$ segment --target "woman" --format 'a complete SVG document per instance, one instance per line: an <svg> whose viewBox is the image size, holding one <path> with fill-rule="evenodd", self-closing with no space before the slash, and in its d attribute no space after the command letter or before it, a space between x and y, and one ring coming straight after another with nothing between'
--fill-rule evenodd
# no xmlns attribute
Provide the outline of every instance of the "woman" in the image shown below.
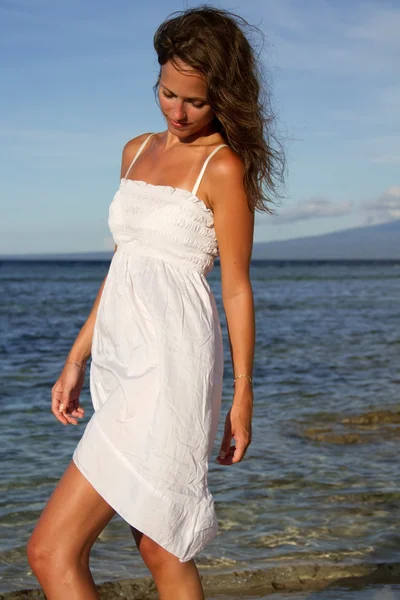
<svg viewBox="0 0 400 600"><path fill-rule="evenodd" d="M99 598L89 567L89 554L93 543L117 511L130 525L138 548L155 581L162 600L196 600L205 598L194 558L218 532L213 499L208 489L207 474L220 413L223 371L222 335L216 304L206 278L218 254L220 258L223 304L227 320L234 375L234 397L226 421L218 462L225 467L242 461L251 440L253 396L252 384L255 332L253 297L249 274L255 209L268 210L262 184L272 195L280 157L270 144L268 104L261 101L260 76L251 45L242 30L246 22L229 12L206 6L181 12L161 25L153 38L161 70L155 88L167 127L166 132L142 134L128 142L123 149L120 186L110 206L109 225L116 243L113 259L88 318L72 346L60 376L52 391L52 412L63 425L76 424L85 413L79 402L87 359L91 354L90 389L95 412L87 425L69 465L46 506L26 547L29 562L48 599Z"/></svg>

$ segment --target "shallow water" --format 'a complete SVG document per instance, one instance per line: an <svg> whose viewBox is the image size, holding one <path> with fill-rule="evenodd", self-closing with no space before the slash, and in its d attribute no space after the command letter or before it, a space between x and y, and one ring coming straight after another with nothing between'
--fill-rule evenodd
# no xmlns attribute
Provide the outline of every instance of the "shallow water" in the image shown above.
<svg viewBox="0 0 400 600"><path fill-rule="evenodd" d="M257 321L253 441L242 464L223 468L212 459L208 482L215 499L220 529L217 537L195 560L203 574L293 564L299 560L312 563L372 563L399 561L400 472L398 458L400 424L391 418L365 424L343 423L344 418L384 409L389 416L400 410L399 386L400 322L400 264L253 263L252 275ZM0 263L2 409L0 459L0 591L38 587L25 558L25 543L48 498L67 465L83 429L92 412L87 381L81 399L86 411L85 421L74 427L62 427L50 413L50 394L72 342L86 318L107 269L107 263L5 263ZM149 575L131 539L128 525L117 515L101 534L92 551L92 569L96 582ZM232 374L228 340L220 293L218 265L208 277L219 307L225 343L225 381L223 407L214 456L218 453L225 416L232 398ZM360 596L300 596L304 598L361 598ZM370 594L396 594L400 591L381 589Z"/></svg>

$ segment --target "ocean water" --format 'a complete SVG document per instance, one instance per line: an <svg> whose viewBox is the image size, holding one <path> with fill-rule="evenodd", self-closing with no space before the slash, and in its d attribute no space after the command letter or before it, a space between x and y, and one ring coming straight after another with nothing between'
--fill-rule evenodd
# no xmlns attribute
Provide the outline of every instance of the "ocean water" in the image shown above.
<svg viewBox="0 0 400 600"><path fill-rule="evenodd" d="M400 263L281 263L253 262L251 271L256 310L257 338L255 362L253 440L243 463L225 468L216 463L224 420L232 399L232 369L220 287L220 270L217 264L208 277L218 305L225 342L225 384L220 426L209 473L209 487L215 499L220 531L214 541L195 558L201 573L209 574L301 564L338 565L393 563L400 561L400 478L399 455L400 427ZM46 502L68 464L85 425L93 412L88 389L88 372L81 398L86 418L77 426L63 427L50 412L51 391L73 341L87 317L108 266L108 262L5 262L0 263L1 332L0 513L0 592L39 587L25 558L25 544ZM149 575L135 546L127 524L117 515L101 534L92 551L91 567L96 582ZM344 590L331 597L328 590L318 595L290 595L292 599L400 598L399 588L385 586L357 592Z"/></svg>

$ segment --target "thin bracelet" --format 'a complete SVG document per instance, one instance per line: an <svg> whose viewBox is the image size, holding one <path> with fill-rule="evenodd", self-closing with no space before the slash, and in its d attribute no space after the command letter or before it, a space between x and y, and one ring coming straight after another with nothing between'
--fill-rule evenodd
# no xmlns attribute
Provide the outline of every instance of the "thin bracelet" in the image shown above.
<svg viewBox="0 0 400 600"><path fill-rule="evenodd" d="M73 364L80 367L81 368L86 367L86 362L88 361L83 361L82 363L71 361L66 361L65 364Z"/></svg>
<svg viewBox="0 0 400 600"><path fill-rule="evenodd" d="M235 381L240 378L247 378L250 382L250 383L253 387L253 382L251 377L245 374L241 374L235 377L234 376L233 384L233 388L235 385Z"/></svg>

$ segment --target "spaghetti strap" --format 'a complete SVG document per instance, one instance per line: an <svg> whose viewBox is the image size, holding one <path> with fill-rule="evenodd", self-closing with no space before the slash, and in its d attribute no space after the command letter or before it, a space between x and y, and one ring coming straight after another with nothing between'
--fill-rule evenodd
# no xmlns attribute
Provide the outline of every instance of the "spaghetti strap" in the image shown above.
<svg viewBox="0 0 400 600"><path fill-rule="evenodd" d="M221 148L225 146L227 146L227 144L221 144L214 149L207 158L204 163L197 180L193 188L192 193L194 195L196 195L198 188L200 184L205 171L208 163L215 153Z"/></svg>
<svg viewBox="0 0 400 600"><path fill-rule="evenodd" d="M128 169L125 174L124 178L126 179L133 165L141 153L146 144L150 137L154 135L154 133L151 133L143 142L138 150L131 163Z"/></svg>

